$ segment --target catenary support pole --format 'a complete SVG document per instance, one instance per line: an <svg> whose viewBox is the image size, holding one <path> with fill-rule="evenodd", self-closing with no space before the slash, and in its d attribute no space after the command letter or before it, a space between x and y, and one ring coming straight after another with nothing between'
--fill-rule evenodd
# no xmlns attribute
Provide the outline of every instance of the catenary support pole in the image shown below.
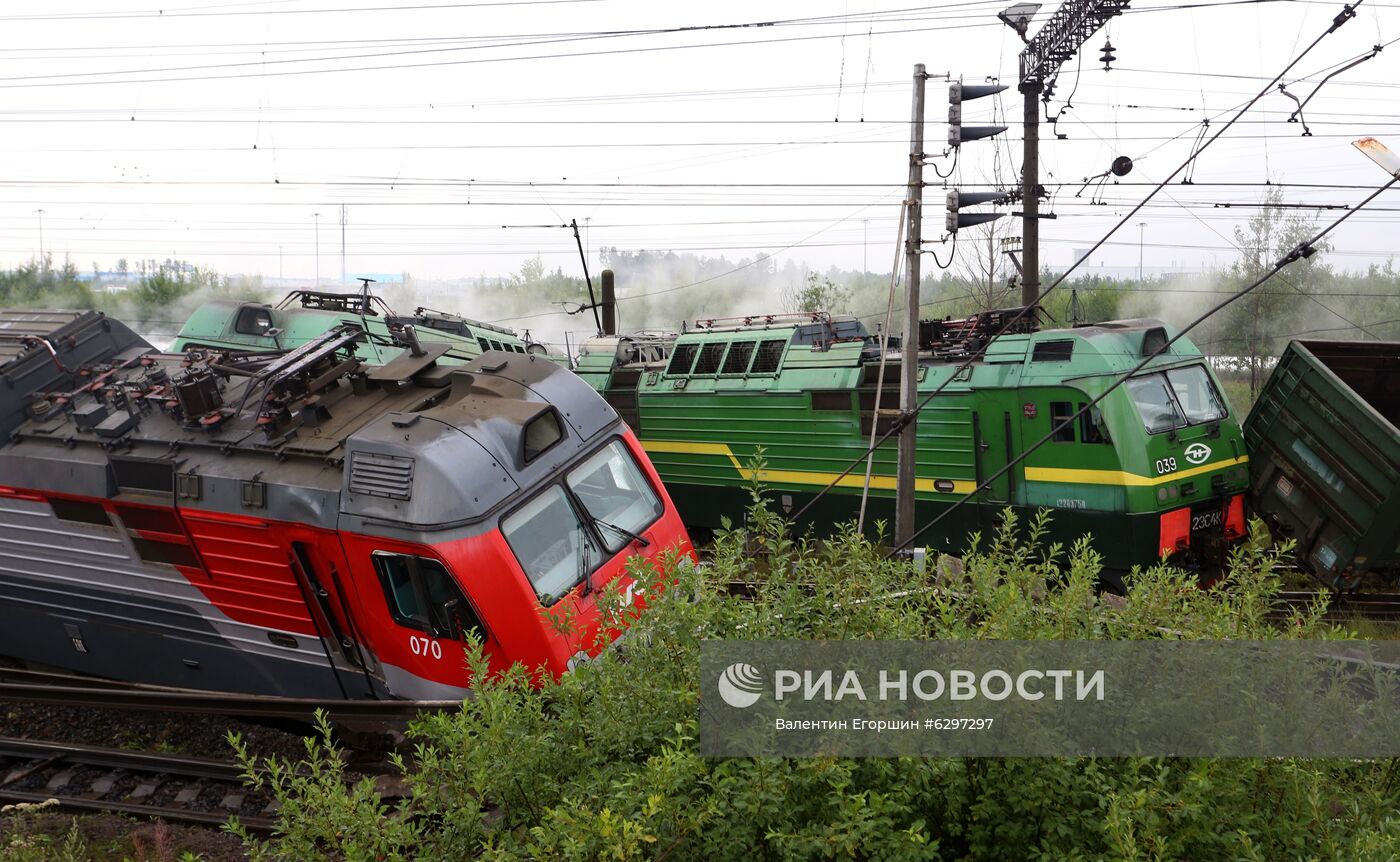
<svg viewBox="0 0 1400 862"><path fill-rule="evenodd" d="M906 250L906 313L904 321L900 400L901 421L905 422L900 433L897 464L895 537L897 542L905 542L914 532L917 446L915 411L917 400L918 368L918 342L920 291L922 172L924 156L924 110L926 77L925 66L918 63L914 69L914 90L912 114ZM876 404L873 421L878 422L880 405Z"/></svg>
<svg viewBox="0 0 1400 862"><path fill-rule="evenodd" d="M613 270L605 269L601 272L600 285L600 293L602 309L602 329L604 335L617 335L615 287L615 276Z"/></svg>
<svg viewBox="0 0 1400 862"><path fill-rule="evenodd" d="M1022 83L1024 136L1022 188L1023 236L1023 251L1021 305L1034 304L1039 294L1039 249L1038 136L1040 83Z"/></svg>

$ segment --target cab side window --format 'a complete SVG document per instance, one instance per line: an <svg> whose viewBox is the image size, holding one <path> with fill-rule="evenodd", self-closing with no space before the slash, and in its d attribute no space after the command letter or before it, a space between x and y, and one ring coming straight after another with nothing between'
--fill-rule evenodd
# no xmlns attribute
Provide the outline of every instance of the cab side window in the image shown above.
<svg viewBox="0 0 1400 862"><path fill-rule="evenodd" d="M1075 432L1074 423L1067 421L1073 416L1075 412L1071 403L1055 401L1050 403L1051 411L1051 426L1053 433L1053 441L1058 442L1075 442Z"/></svg>
<svg viewBox="0 0 1400 862"><path fill-rule="evenodd" d="M485 638L485 630L458 585L441 562L428 558L382 552L373 554L374 565L384 591L390 615L399 625L423 631L435 637L463 640L468 632L475 631L478 637Z"/></svg>
<svg viewBox="0 0 1400 862"><path fill-rule="evenodd" d="M264 306L247 306L239 310L235 323L235 331L240 334L260 336L265 335L273 327L271 309Z"/></svg>
<svg viewBox="0 0 1400 862"><path fill-rule="evenodd" d="M1077 406L1083 411L1080 416L1080 429L1081 439L1083 443L1104 444L1111 443L1103 416L1097 406L1091 407L1085 410L1085 404L1081 403Z"/></svg>

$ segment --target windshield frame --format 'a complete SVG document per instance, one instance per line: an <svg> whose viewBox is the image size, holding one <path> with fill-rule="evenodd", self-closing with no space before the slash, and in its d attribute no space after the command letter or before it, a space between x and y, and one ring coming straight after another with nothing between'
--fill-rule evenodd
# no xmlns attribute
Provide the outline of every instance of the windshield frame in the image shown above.
<svg viewBox="0 0 1400 862"><path fill-rule="evenodd" d="M1129 390L1128 398L1140 423L1149 436L1172 433L1185 428L1203 426L1223 422L1232 415L1231 407L1224 397L1204 362L1194 362L1188 364L1156 369L1124 378L1124 388L1128 389L1131 382L1155 377L1165 391L1180 422L1169 427L1156 430L1152 429L1138 402ZM1198 367L1204 374L1204 380L1209 388L1209 393L1221 410L1221 415L1215 418L1193 421L1178 397L1172 381L1168 374L1173 371L1184 371Z"/></svg>
<svg viewBox="0 0 1400 862"><path fill-rule="evenodd" d="M634 540L628 537L616 549L606 540L612 531L599 526L596 515L588 509L567 481L569 475L609 447L619 446L624 457L630 458L645 487L657 502L659 511L642 525L632 531L640 536L662 519L667 511L667 502L644 466L622 436L612 436L574 460L548 481L533 489L527 497L500 515L498 528L514 560L542 606L549 607L588 581L601 568L631 547ZM552 489L559 489L592 550L582 575L555 592L542 594L507 532L507 522Z"/></svg>

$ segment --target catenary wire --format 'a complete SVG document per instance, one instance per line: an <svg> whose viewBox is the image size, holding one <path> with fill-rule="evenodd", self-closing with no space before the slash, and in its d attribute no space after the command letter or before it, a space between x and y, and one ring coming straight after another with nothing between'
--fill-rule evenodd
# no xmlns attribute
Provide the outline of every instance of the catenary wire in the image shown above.
<svg viewBox="0 0 1400 862"><path fill-rule="evenodd" d="M1251 100L1241 107L1236 115L1219 127L1217 131L1192 152L1167 178L1150 191L1136 207L1121 219L1087 251L1037 296L1035 303L1025 307L1006 322L988 343L992 343L996 337L1007 332L1035 308L1096 250L1124 225L1169 182L1174 179L1227 131L1252 105L1272 92L1273 86L1329 35L1355 15L1355 7L1365 0L1360 0L1354 5L1348 4L1343 7L1344 11L1335 18L1331 27L1320 35L1299 54L1293 58L1283 70ZM982 345L950 375L947 381L937 387L925 397L905 416L891 426L876 444L877 448L897 433L953 381L961 370L969 367L985 353L987 345ZM868 453L862 453L856 460L808 501L792 518L795 522L852 471ZM1347 212L1336 224L1354 214L1353 210ZM905 337L917 337L917 333L905 333ZM1382 190L1390 188L1389 182Z"/></svg>

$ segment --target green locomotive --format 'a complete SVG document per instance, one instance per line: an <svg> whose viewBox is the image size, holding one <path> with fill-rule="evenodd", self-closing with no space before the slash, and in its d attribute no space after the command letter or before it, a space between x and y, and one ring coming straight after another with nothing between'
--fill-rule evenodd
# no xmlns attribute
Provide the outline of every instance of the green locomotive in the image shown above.
<svg viewBox="0 0 1400 862"><path fill-rule="evenodd" d="M795 513L867 449L873 422L881 433L898 417L900 360L893 352L887 357L877 406L880 343L856 320L817 313L706 321L663 346L615 335L584 342L576 371L601 391L637 432L689 526L719 528L722 516L740 522L748 500L746 484L755 479L771 490L782 512ZM1188 564L1217 558L1228 544L1243 537L1248 460L1239 426L1201 352L1184 337L1092 409L921 537L920 543L949 553L964 550L969 532L991 530L1007 506L1027 515L1042 507L1053 509L1051 538L1067 544L1088 533L1111 571L1151 564L1167 553ZM1033 324L994 338L1019 310L982 313L965 321L925 321L920 330L919 397L948 384L917 417L916 522L922 524L979 486L1176 334L1169 326L1154 320L1129 320L1038 332ZM805 514L819 531L855 518L866 479L858 467ZM892 440L875 453L865 528L893 516L896 449ZM964 360L984 344L986 352L960 372ZM761 470L751 464L759 446L765 453Z"/></svg>
<svg viewBox="0 0 1400 862"><path fill-rule="evenodd" d="M282 350L299 347L346 323L358 326L370 335L355 347L361 360L381 365L401 352L405 326L413 325L418 340L435 352L446 352L448 361L468 362L490 349L521 353L546 353L544 346L522 339L510 329L420 307L410 316L397 315L383 301L366 290L360 293L336 293L306 290L291 291L278 305L234 300L212 300L198 307L184 324L170 350L210 348L251 351Z"/></svg>

